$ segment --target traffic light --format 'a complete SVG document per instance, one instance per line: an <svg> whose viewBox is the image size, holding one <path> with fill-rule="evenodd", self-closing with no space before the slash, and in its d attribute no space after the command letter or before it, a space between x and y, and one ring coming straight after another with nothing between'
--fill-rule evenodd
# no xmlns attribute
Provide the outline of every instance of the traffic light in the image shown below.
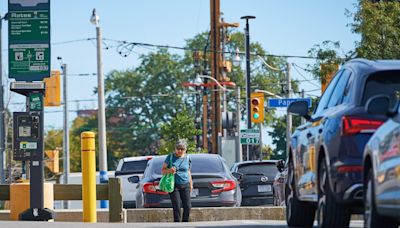
<svg viewBox="0 0 400 228"><path fill-rule="evenodd" d="M46 86L44 102L44 106L60 106L61 102L60 97L60 71L51 71L51 77L47 78L44 79L45 84Z"/></svg>
<svg viewBox="0 0 400 228"><path fill-rule="evenodd" d="M264 120L264 95L263 93L259 93L253 92L255 93L251 93L250 99L251 107L251 122L254 123L262 123Z"/></svg>

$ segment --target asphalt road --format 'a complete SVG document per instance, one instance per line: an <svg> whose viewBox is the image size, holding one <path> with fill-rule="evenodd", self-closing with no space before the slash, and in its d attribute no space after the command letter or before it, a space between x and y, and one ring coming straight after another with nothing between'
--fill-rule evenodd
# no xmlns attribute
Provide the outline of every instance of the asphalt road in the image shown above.
<svg viewBox="0 0 400 228"><path fill-rule="evenodd" d="M20 221L16 222L6 221L0 221L0 227L15 228L24 228L28 227L43 228L71 228L69 227L78 228L133 228L131 227L140 228L167 228L178 227L195 228L199 227L204 228L237 228L241 227L248 228L259 228L263 227L276 228L283 228L287 227L285 221L269 220L232 220L234 221L201 222L179 223L128 223L124 224L116 223L92 223L50 222L32 222ZM363 227L363 221L352 221L350 227Z"/></svg>

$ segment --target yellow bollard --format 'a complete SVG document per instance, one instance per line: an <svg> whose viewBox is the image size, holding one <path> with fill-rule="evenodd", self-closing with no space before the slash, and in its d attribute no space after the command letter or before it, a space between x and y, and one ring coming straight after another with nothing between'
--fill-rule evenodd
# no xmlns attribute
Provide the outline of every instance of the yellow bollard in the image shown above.
<svg viewBox="0 0 400 228"><path fill-rule="evenodd" d="M97 222L96 201L96 172L95 149L95 134L92 132L81 132L81 154L82 162L81 160L82 174L82 189L83 211L83 222L90 222L95 223Z"/></svg>

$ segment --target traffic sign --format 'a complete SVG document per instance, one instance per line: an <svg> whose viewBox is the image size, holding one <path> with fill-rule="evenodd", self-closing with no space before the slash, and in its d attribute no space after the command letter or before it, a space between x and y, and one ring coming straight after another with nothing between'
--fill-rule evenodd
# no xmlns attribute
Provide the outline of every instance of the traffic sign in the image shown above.
<svg viewBox="0 0 400 228"><path fill-rule="evenodd" d="M30 107L29 110L32 111L42 111L43 103L43 95L40 93L31 93L29 96L29 103Z"/></svg>
<svg viewBox="0 0 400 228"><path fill-rule="evenodd" d="M287 107L291 104L290 103L297 101L305 101L308 103L308 107L311 107L311 98L269 98L268 101L268 107L271 108L276 108Z"/></svg>
<svg viewBox="0 0 400 228"><path fill-rule="evenodd" d="M258 129L241 129L240 132L240 143L243 144L260 144L260 130Z"/></svg>
<svg viewBox="0 0 400 228"><path fill-rule="evenodd" d="M44 78L50 76L50 0L9 0L8 3L9 15L8 19L9 55L9 77L14 78L18 81L40 81Z"/></svg>

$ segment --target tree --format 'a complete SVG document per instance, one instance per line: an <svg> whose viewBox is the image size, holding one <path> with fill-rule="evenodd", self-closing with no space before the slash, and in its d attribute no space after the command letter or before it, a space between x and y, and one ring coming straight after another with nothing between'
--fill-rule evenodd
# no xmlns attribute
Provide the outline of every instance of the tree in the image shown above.
<svg viewBox="0 0 400 228"><path fill-rule="evenodd" d="M272 143L276 146L273 150L273 154L270 159L286 159L286 125L286 115L282 116L274 119L274 122L272 124L273 131L268 132L268 133L272 138ZM300 125L300 117L296 116L293 116L292 121L292 128L294 129L298 126Z"/></svg>
<svg viewBox="0 0 400 228"><path fill-rule="evenodd" d="M188 139L188 145L187 152L192 153L197 152L196 147L196 135L201 134L201 130L197 129L195 125L194 120L185 108L181 112L177 113L176 117L168 123L164 123L161 128L161 136L164 143L161 147L159 153L162 154L167 154L173 152L175 148L175 142L179 139Z"/></svg>
<svg viewBox="0 0 400 228"><path fill-rule="evenodd" d="M327 75L333 75L337 71L337 67L341 64L347 59L348 59L351 54L351 52L345 54L345 58L340 57L339 50L340 52L340 43L327 40L328 41L323 41L321 45L319 44L314 45L308 52L309 56L316 57L316 60L314 64L307 64L307 71L311 73L315 77L313 78L319 79L322 84L327 84Z"/></svg>
<svg viewBox="0 0 400 228"><path fill-rule="evenodd" d="M118 157L148 154L157 154L160 144L160 135L159 130L164 123L168 123L178 113L186 106L188 110L192 110L192 103L185 103L187 96L184 92L184 88L181 83L189 80L189 76L180 56L170 53L165 49L159 49L155 52L140 56L141 62L137 68L123 71L112 71L107 77L105 83L105 88L109 95L107 99L107 109L108 129L113 129L113 133L107 135L111 146L111 153Z"/></svg>
<svg viewBox="0 0 400 228"><path fill-rule="evenodd" d="M356 43L356 47L355 51L357 57L372 59L399 59L400 57L400 10L400 5L398 1L385 1L373 2L366 0L359 0L355 13L351 13L347 11L348 17L353 16L354 23L350 24L353 33L361 34L361 41Z"/></svg>

